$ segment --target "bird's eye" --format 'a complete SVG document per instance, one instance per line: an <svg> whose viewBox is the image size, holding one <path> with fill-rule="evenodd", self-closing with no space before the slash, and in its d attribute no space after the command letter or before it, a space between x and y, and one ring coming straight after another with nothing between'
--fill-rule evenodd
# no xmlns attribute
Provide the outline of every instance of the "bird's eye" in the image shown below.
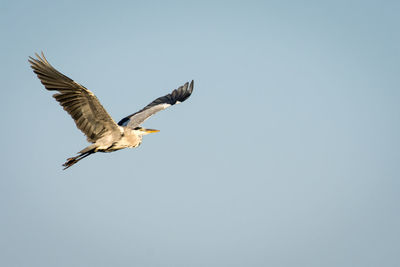
<svg viewBox="0 0 400 267"><path fill-rule="evenodd" d="M135 127L134 130L140 130L142 128L140 127Z"/></svg>

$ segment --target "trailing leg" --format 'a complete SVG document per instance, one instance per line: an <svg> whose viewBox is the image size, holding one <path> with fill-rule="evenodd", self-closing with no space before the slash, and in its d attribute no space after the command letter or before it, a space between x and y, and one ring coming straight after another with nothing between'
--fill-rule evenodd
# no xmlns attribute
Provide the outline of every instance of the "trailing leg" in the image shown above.
<svg viewBox="0 0 400 267"><path fill-rule="evenodd" d="M66 159L68 160L62 165L66 168L62 169L64 170L70 167L75 164L82 159L94 153L95 153L95 149L93 149L83 153L82 152L78 152L81 153L77 156Z"/></svg>

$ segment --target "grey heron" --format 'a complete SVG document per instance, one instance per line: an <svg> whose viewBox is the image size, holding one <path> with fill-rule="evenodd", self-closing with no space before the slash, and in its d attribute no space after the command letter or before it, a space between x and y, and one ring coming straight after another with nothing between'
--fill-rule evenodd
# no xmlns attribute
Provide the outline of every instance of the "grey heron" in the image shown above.
<svg viewBox="0 0 400 267"><path fill-rule="evenodd" d="M34 72L38 77L46 89L52 91L59 91L53 96L59 103L72 117L78 129L82 131L86 136L88 142L93 143L80 151L77 156L69 158L63 165L65 170L84 158L96 152L111 152L126 148L135 148L141 144L143 135L160 131L153 129L147 129L140 126L144 121L156 113L172 105L180 103L189 98L193 90L193 79L190 84L186 83L165 96L159 97L140 110L122 119L117 124L106 111L100 103L96 96L89 90L58 71L49 63L42 52L41 55L35 54L37 58L29 57L29 62Z"/></svg>

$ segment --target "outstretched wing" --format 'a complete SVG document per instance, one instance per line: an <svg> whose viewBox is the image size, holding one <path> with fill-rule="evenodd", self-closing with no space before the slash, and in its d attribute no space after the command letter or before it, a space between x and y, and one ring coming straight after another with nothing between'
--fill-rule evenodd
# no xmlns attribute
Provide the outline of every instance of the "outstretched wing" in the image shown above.
<svg viewBox="0 0 400 267"><path fill-rule="evenodd" d="M60 104L73 118L77 127L86 135L89 142L94 142L103 136L112 132L119 131L118 125L113 120L100 103L94 94L83 86L73 81L73 80L59 72L49 64L42 51L42 56L36 55L37 59L29 57L29 62L33 70L47 90L60 92L53 95L53 96Z"/></svg>
<svg viewBox="0 0 400 267"><path fill-rule="evenodd" d="M189 87L189 83L186 83L182 86L177 89L173 90L171 93L156 99L145 107L139 111L128 116L119 121L117 125L133 128L137 127L147 119L156 113L167 108L172 105L180 103L186 100L192 94L194 81L192 80Z"/></svg>

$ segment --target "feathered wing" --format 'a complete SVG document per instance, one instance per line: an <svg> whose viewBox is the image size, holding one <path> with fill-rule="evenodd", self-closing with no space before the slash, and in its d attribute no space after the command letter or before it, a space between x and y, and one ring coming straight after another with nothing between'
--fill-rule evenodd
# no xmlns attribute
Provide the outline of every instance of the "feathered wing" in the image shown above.
<svg viewBox="0 0 400 267"><path fill-rule="evenodd" d="M60 92L52 95L71 116L74 120L77 127L86 135L89 142L94 142L106 134L115 131L119 131L118 126L100 103L94 94L83 86L73 81L73 80L59 72L49 64L42 51L42 56L36 55L37 59L29 57L29 62L33 70L47 90Z"/></svg>
<svg viewBox="0 0 400 267"><path fill-rule="evenodd" d="M171 93L156 99L145 107L139 111L128 116L119 121L117 125L133 128L137 127L147 119L156 113L167 108L168 107L181 102L185 101L192 94L194 82L193 83L193 79L190 84L186 83L182 86L177 89L173 90Z"/></svg>

